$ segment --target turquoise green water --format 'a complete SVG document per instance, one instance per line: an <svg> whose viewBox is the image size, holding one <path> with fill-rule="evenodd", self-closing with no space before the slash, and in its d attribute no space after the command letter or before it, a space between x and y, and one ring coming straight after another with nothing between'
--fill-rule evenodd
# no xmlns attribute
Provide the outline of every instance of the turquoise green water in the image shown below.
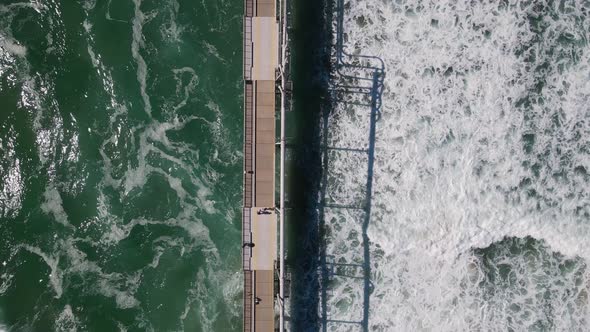
<svg viewBox="0 0 590 332"><path fill-rule="evenodd" d="M25 1L0 1L0 301L0 331L221 331L238 330L241 325L240 215L242 160L241 2L173 0Z"/></svg>

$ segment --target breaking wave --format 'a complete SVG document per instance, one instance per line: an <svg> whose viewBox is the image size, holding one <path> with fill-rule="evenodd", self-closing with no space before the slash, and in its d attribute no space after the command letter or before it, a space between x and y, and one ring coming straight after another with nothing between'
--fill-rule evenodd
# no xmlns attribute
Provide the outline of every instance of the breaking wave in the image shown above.
<svg viewBox="0 0 590 332"><path fill-rule="evenodd" d="M345 48L351 53L358 51L383 58L387 69L381 119L377 123L371 221L367 233L371 244L369 330L433 330L442 331L471 330L501 331L510 330L586 330L590 323L589 289L590 231L590 112L587 105L590 100L590 5L584 1L384 1L348 1L345 6ZM363 264L361 225L357 213L329 207L326 211L327 256L339 264ZM365 295L362 280L336 274L331 278L328 295L328 331L349 331L362 318ZM359 172L366 172L367 158L340 151L330 155L328 196L332 203L352 207L359 204ZM367 149L368 110L338 102L327 132L328 146Z"/></svg>

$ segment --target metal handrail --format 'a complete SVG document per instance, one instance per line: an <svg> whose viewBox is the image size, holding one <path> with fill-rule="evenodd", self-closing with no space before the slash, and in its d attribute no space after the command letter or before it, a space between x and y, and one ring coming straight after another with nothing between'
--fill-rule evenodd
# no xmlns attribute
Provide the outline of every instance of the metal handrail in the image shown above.
<svg viewBox="0 0 590 332"><path fill-rule="evenodd" d="M248 17L253 17L254 15L254 0L245 0L244 6L245 10L245 16Z"/></svg>
<svg viewBox="0 0 590 332"><path fill-rule="evenodd" d="M252 64L253 60L252 39L252 17L245 17L243 26L244 32L243 58L244 80L251 80L252 76Z"/></svg>
<svg viewBox="0 0 590 332"><path fill-rule="evenodd" d="M253 300L253 296L252 292L253 284L252 276L253 272L251 271L244 271L244 300L243 313L244 317L243 322L243 332L253 332L254 328L252 322L252 314L253 310L252 306Z"/></svg>

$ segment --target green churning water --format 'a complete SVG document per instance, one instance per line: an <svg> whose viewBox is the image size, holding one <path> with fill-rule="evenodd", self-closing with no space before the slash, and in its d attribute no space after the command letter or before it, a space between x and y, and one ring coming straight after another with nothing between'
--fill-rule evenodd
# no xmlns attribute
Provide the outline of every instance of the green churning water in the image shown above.
<svg viewBox="0 0 590 332"><path fill-rule="evenodd" d="M240 215L242 168L242 122L241 31L242 3L233 1L148 0L28 1L1 0L0 9L0 237L0 331L221 331L238 330L241 324Z"/></svg>

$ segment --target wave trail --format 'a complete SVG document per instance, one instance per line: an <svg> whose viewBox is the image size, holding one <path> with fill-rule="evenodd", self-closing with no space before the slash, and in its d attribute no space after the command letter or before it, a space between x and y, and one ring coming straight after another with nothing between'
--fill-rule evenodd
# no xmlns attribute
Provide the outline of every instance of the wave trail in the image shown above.
<svg viewBox="0 0 590 332"><path fill-rule="evenodd" d="M132 26L133 32L131 49L133 58L135 59L137 66L137 79L140 86L140 91L144 105L144 109L147 115L151 117L152 109L150 100L146 90L147 88L147 65L143 57L140 52L141 49L144 45L144 38L142 32L143 25L145 21L145 16L140 8L142 0L132 0L135 6L134 17L132 21Z"/></svg>

